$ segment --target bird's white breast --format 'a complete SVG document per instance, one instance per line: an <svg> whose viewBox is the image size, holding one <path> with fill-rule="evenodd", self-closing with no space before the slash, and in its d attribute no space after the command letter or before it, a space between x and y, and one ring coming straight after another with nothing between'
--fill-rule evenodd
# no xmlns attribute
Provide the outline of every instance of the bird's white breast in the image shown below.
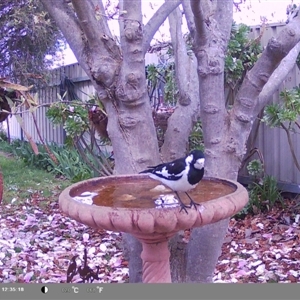
<svg viewBox="0 0 300 300"><path fill-rule="evenodd" d="M160 177L154 174L149 174L150 177L156 180L158 180L170 188L175 191L179 191L184 192L188 191L195 187L198 184L192 185L188 182L188 178L187 176L189 169L189 165L184 171L177 175L182 175L182 177L180 179L176 180L170 180L163 178ZM164 173L167 171L164 172L164 168L161 173L162 175L167 177L168 173Z"/></svg>

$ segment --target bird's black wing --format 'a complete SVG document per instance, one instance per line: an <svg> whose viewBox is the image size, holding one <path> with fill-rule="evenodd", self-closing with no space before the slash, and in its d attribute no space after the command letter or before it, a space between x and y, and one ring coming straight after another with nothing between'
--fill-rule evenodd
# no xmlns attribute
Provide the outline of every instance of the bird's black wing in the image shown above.
<svg viewBox="0 0 300 300"><path fill-rule="evenodd" d="M182 173L185 169L186 167L185 158L181 158L168 163L163 163L156 166L148 167L150 169L147 169L139 173L150 173L154 174L159 177L168 179L173 180L177 180L181 178L182 177Z"/></svg>
<svg viewBox="0 0 300 300"><path fill-rule="evenodd" d="M144 170L138 173L141 173L139 174L144 173L151 173L156 169L158 169L166 164L163 163L155 166L150 166L146 167L149 169Z"/></svg>

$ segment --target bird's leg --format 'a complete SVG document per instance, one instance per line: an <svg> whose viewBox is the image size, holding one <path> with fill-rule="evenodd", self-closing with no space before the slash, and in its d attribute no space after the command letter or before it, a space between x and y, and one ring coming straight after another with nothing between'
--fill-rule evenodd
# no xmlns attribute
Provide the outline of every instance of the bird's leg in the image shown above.
<svg viewBox="0 0 300 300"><path fill-rule="evenodd" d="M190 201L190 207L194 206L195 210L196 209L198 208L195 206L199 205L200 205L200 204L194 201L193 200L189 195L187 192L185 192L188 197L189 197Z"/></svg>
<svg viewBox="0 0 300 300"><path fill-rule="evenodd" d="M184 204L179 196L178 192L175 192L176 195L180 203L181 208L180 211L180 213L183 209L188 215L188 212L186 208L188 208L192 207Z"/></svg>

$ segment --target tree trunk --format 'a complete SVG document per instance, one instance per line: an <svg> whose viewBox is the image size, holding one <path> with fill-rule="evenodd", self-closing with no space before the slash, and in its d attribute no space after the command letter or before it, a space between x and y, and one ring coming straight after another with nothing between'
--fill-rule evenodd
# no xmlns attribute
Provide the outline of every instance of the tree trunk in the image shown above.
<svg viewBox="0 0 300 300"><path fill-rule="evenodd" d="M247 74L231 110L227 112L224 96L224 58L230 31L228 19L232 19L232 1L212 1L201 1L190 1L195 17L194 21L196 30L194 36L194 49L198 62L201 116L206 152L206 176L219 177L236 180L241 162L246 151L246 143L253 125L254 118L261 107L258 101L259 95L269 78L285 55L296 45L300 37L299 25L300 15L283 30L277 39L271 39L267 47L253 68ZM193 258L193 263L188 263L187 270L187 282L211 282L213 273L227 229L228 220L224 220L217 223L193 230L191 236L191 240L188 246L188 255ZM206 241L206 246L202 245L200 241ZM266 95L261 100L266 102Z"/></svg>
<svg viewBox="0 0 300 300"><path fill-rule="evenodd" d="M88 0L40 0L57 23L83 69L87 73L108 113L108 132L113 145L117 174L135 173L146 167L159 162L158 146L148 97L146 91L144 56L156 31L168 14L178 6L179 0L167 0L144 27L142 23L141 1L120 0L120 47L110 32L102 1ZM206 152L206 175L236 180L239 167L245 151L245 144L249 135L258 105L258 97L265 84L282 59L300 40L300 14L291 21L276 39L272 39L242 85L233 108L228 112L225 106L224 91L224 62L232 21L233 0L182 0L191 34L194 40L194 50L198 65L201 116ZM228 220L224 220L218 223L193 230L187 248L182 244L182 240L176 241L180 249L175 253L171 248L174 258L178 254L177 266L173 263L173 280L195 282L210 282L226 231ZM198 108L193 103L194 92L190 93L190 88L181 87L181 101L174 113L174 117L169 120L169 128L166 134L166 143L163 150L165 160L181 155L185 150L187 136L177 141L173 138L177 127L182 135L187 134L192 126L192 117ZM137 240L129 235L123 234L130 262L130 282L140 282L142 266L140 257L141 245ZM186 270L180 269L179 262L183 264L187 263ZM191 118L184 122L184 114L188 114ZM180 129L176 123L176 119L180 120ZM184 77L185 69L179 73ZM196 75L189 80L195 80ZM190 18L193 12L194 19Z"/></svg>
<svg viewBox="0 0 300 300"><path fill-rule="evenodd" d="M164 161L170 161L182 157L186 154L189 140L189 136L200 113L199 108L199 84L197 76L197 65L195 56L192 54L188 55L186 44L183 38L181 27L182 21L182 14L179 8L178 8L169 15L170 31L175 59L175 67L176 81L179 92L179 100L173 113L168 120L168 126L164 136L164 143L161 149L161 153Z"/></svg>
<svg viewBox="0 0 300 300"><path fill-rule="evenodd" d="M59 26L80 64L89 77L97 92L101 101L104 105L108 116L108 133L113 145L115 161L115 174L126 174L137 173L148 166L160 163L158 144L149 99L146 88L145 67L145 54L155 33L171 11L180 4L180 0L171 1L162 5L144 27L142 21L141 0L132 1L126 0L120 1L120 15L119 19L120 31L120 48L112 35L107 24L107 20L102 1L86 0L71 0L69 4L64 0L42 0L43 4ZM141 282L142 265L140 256L141 250L141 244L135 238L128 234L123 234L127 256L129 260L130 282Z"/></svg>
<svg viewBox="0 0 300 300"><path fill-rule="evenodd" d="M230 146L225 144L224 137L228 125L226 121L226 113L224 93L224 61L231 28L231 22L222 22L232 18L232 1L219 1L204 1L200 7L200 1L191 2L191 7L195 16L194 22L196 27L196 31L194 35L194 50L198 63L199 88L200 96L200 112L204 137L206 161L206 176L219 177L236 180L237 178L237 172L236 165L231 164L232 160ZM221 247L227 230L228 223L228 219L214 224L208 225L202 228L196 228L192 230L191 239L187 246L187 250L190 260L187 265L187 282L211 282L213 277L214 269L221 251Z"/></svg>
<svg viewBox="0 0 300 300"><path fill-rule="evenodd" d="M217 264L219 256L221 255L221 248L224 241L224 236L226 235L228 228L228 223L229 219L225 219L213 224L210 224L198 229L193 229L191 235L190 240L188 244L187 251L188 259L186 268L187 270L186 282L212 282L216 264Z"/></svg>
<svg viewBox="0 0 300 300"><path fill-rule="evenodd" d="M199 98L199 83L197 75L197 68L196 57L192 54L188 54L186 44L184 40L181 28L182 22L182 14L179 7L169 15L170 32L175 59L175 67L176 81L179 91L179 100L173 113L168 120L168 126L164 136L164 143L161 149L161 153L164 161L170 161L182 157L186 154L189 140L189 136L196 121L200 113L199 108L200 103ZM171 254L170 258L172 282L186 282L186 268L188 259L187 248L187 244L183 239L183 234L178 232L170 241L169 245Z"/></svg>
<svg viewBox="0 0 300 300"><path fill-rule="evenodd" d="M180 231L172 238L171 239L169 243L170 257L170 261L171 275L172 283L179 283L186 282L186 267L188 262L187 243L184 239L184 231Z"/></svg>

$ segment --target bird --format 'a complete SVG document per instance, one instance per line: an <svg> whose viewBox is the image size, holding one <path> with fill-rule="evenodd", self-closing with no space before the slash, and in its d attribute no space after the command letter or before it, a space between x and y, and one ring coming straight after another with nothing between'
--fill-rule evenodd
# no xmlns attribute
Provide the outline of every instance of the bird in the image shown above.
<svg viewBox="0 0 300 300"><path fill-rule="evenodd" d="M181 208L180 211L184 210L187 214L188 213L186 208L191 208L193 205L196 210L196 206L201 204L195 202L189 195L187 192L191 190L196 187L203 177L204 173L204 168L205 158L204 153L200 150L193 150L186 156L175 160L170 162L164 163L154 166L149 166L146 170L139 172L148 174L150 178L154 179L159 181L174 191L180 203ZM178 192L183 192L187 195L190 200L189 206L184 204L179 196Z"/></svg>

